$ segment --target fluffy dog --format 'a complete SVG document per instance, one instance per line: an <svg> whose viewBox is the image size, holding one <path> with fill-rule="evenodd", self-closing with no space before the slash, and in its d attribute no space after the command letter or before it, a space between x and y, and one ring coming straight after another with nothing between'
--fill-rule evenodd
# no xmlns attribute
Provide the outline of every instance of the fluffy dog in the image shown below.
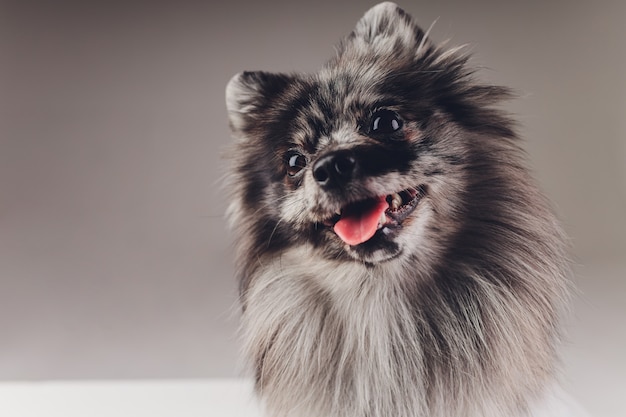
<svg viewBox="0 0 626 417"><path fill-rule="evenodd" d="M563 234L550 209L525 167L524 156L510 118L496 106L512 95L508 89L478 82L462 51L433 44L407 13L390 2L371 8L338 47L336 55L316 74L279 74L246 71L235 76L227 86L227 107L235 144L232 151L233 165L228 187L232 194L228 217L237 237L237 263L243 309L242 332L245 352L255 372L256 388L270 417L320 417L507 417L528 415L553 384L561 316L567 301L567 262Z"/></svg>

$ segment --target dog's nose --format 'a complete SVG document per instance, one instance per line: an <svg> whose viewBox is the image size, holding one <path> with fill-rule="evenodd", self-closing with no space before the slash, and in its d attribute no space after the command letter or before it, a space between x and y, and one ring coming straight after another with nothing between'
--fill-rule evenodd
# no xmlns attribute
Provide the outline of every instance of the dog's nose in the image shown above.
<svg viewBox="0 0 626 417"><path fill-rule="evenodd" d="M330 188L342 186L349 182L353 177L357 167L356 158L348 151L336 151L322 157L313 165L313 176L319 185L325 188Z"/></svg>

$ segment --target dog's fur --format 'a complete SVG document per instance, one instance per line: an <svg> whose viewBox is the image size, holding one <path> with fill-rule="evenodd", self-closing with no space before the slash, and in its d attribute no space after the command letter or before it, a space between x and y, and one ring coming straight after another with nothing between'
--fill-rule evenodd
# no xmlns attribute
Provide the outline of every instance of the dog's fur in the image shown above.
<svg viewBox="0 0 626 417"><path fill-rule="evenodd" d="M233 77L227 88L227 106L234 139L233 167L228 186L233 195L228 215L237 237L237 262L243 308L242 329L245 351L255 371L256 387L270 416L311 417L523 416L531 413L532 405L542 397L554 378L560 318L567 301L567 266L563 235L548 205L529 176L511 120L494 106L511 95L506 88L480 84L467 64L468 57L459 50L436 46L405 12L392 3L383 3L368 11L350 35L340 43L336 55L318 73L310 75L245 72ZM406 219L378 230L372 238L360 244L346 245L331 228L347 204L410 189L419 192L417 206ZM327 188L313 172L321 158L347 151L356 165L354 175L339 187ZM372 128L372 118L380 108L399 116L400 130L379 134ZM289 161L295 154L297 166L290 172Z"/></svg>

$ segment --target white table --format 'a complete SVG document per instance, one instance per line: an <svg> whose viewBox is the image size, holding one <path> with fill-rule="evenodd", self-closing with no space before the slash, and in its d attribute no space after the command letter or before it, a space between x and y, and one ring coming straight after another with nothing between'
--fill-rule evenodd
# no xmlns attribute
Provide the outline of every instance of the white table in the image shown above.
<svg viewBox="0 0 626 417"><path fill-rule="evenodd" d="M232 379L208 379L206 380L102 381L68 381L0 383L0 416L13 417L261 417L258 405L254 399L251 381ZM532 417L589 417L567 393L559 391L555 400Z"/></svg>
<svg viewBox="0 0 626 417"><path fill-rule="evenodd" d="M0 383L0 416L5 417L244 417L260 417L260 413L252 395L252 384L246 381L231 379L215 380L127 381L77 381Z"/></svg>

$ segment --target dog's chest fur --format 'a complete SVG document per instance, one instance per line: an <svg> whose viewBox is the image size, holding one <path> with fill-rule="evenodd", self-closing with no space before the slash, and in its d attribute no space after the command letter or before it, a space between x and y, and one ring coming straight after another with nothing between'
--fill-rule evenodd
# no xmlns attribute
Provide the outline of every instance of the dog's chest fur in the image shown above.
<svg viewBox="0 0 626 417"><path fill-rule="evenodd" d="M528 397L532 397L535 384L550 370L540 368L545 364L538 356L536 363L515 364L517 355L530 356L521 346L516 346L514 333L493 331L492 326L521 330L524 325L503 311L501 318L494 312L484 313L494 306L480 306L468 290L466 302L459 311L450 305L447 311L427 311L428 306L440 303L429 299L443 296L432 292L414 293L431 286L403 287L403 273L415 281L415 273L396 269L369 268L359 264L332 263L313 258L308 249L302 247L285 252L279 259L271 260L264 266L247 294L247 303L243 319L245 348L256 369L257 387L268 407L278 416L365 416L369 417L448 416L455 415L488 417L525 415ZM524 377L528 370L520 367L535 366L537 382ZM540 330L523 329L541 338ZM433 278L423 277L424 284Z"/></svg>

